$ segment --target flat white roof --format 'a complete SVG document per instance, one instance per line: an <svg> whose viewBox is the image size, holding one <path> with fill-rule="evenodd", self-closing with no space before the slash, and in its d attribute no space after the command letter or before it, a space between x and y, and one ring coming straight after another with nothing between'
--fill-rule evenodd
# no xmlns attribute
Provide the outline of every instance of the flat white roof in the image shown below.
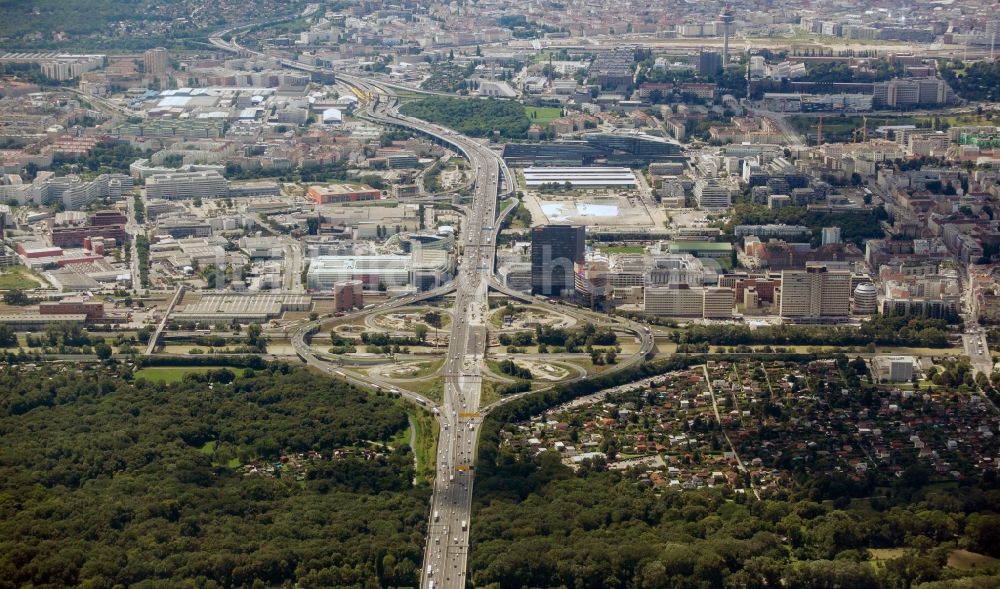
<svg viewBox="0 0 1000 589"><path fill-rule="evenodd" d="M523 170L525 182L528 186L535 186L546 183L556 182L560 183L569 182L574 185L587 186L631 186L636 184L635 174L628 168L594 167L530 167Z"/></svg>

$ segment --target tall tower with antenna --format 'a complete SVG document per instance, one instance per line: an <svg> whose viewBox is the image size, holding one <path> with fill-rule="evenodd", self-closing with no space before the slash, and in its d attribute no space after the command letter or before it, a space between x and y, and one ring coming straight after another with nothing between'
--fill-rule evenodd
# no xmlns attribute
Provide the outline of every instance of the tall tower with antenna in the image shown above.
<svg viewBox="0 0 1000 589"><path fill-rule="evenodd" d="M990 35L990 60L995 62L995 53L996 43L998 31L998 21L993 19L987 28L987 31Z"/></svg>
<svg viewBox="0 0 1000 589"><path fill-rule="evenodd" d="M719 16L720 22L722 23L723 27L724 44L722 57L723 69L728 65L729 44L730 36L732 33L733 24L735 21L735 11L729 6L724 7Z"/></svg>

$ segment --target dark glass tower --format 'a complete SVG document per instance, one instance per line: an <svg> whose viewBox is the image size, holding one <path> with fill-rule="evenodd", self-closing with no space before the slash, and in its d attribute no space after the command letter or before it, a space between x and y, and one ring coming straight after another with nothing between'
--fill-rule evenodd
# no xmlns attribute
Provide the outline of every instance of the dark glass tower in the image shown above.
<svg viewBox="0 0 1000 589"><path fill-rule="evenodd" d="M541 225L533 228L531 232L532 293L550 296L560 296L574 289L574 265L584 261L585 232L584 226L564 225Z"/></svg>

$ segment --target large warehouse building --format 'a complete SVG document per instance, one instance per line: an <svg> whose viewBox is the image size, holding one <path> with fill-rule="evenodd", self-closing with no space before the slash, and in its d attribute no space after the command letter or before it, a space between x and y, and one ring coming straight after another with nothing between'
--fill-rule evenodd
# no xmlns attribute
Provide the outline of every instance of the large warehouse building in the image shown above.
<svg viewBox="0 0 1000 589"><path fill-rule="evenodd" d="M300 295L242 294L224 293L226 294L206 294L196 301L188 304L181 310L171 315L174 321L192 321L216 323L228 323L234 321L242 323L261 323L281 317L283 313L291 311L310 311L312 307L312 297Z"/></svg>
<svg viewBox="0 0 1000 589"><path fill-rule="evenodd" d="M528 167L523 170L526 187L536 187L554 183L562 185L568 184L577 187L607 187L611 186L632 188L636 186L636 176L630 169L621 167Z"/></svg>
<svg viewBox="0 0 1000 589"><path fill-rule="evenodd" d="M422 250L409 255L339 256L318 256L311 259L307 275L307 287L313 291L327 291L334 290L336 284L351 281L360 281L366 290L374 290L383 284L386 288L412 285L421 290L427 290L443 283L448 279L451 261L450 254L442 250Z"/></svg>

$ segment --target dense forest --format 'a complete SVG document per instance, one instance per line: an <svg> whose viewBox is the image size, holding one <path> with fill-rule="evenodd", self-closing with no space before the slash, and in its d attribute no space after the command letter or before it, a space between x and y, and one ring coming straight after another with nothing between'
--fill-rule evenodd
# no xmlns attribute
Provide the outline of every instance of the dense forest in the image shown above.
<svg viewBox="0 0 1000 589"><path fill-rule="evenodd" d="M492 99L487 100L454 98L434 96L404 104L399 110L404 114L440 124L467 135L478 137L488 136L497 133L502 137L511 138L524 137L530 125L523 105L517 102Z"/></svg>
<svg viewBox="0 0 1000 589"><path fill-rule="evenodd" d="M676 357L519 399L488 416L484 424L475 492L470 573L474 586L493 589L531 587L677 589L760 589L782 587L802 589L963 589L1000 587L1000 573L996 566L960 569L945 566L952 549L964 549L1000 558L1000 496L994 476L943 487L925 485L927 478L907 473L891 484L857 499L841 475L808 480L778 496L761 500L719 489L681 492L639 484L629 471L608 472L603 463L585 463L577 472L565 466L556 452L516 452L500 443L501 430L569 399L647 375L703 362L706 357L685 359ZM868 549L884 549L878 561Z"/></svg>
<svg viewBox="0 0 1000 589"><path fill-rule="evenodd" d="M379 587L418 584L429 490L412 487L414 457L407 446L381 446L406 428L407 418L402 402L387 396L371 395L342 383L281 364L239 375L228 368L190 374L175 384L135 379L127 368L78 368L68 365L5 367L0 380L0 587L279 587Z"/></svg>
<svg viewBox="0 0 1000 589"><path fill-rule="evenodd" d="M786 499L757 501L711 489L690 492L660 491L637 485L625 474L584 468L575 474L551 451L532 457L501 452L496 466L479 472L471 565L473 583L478 587L499 588L542 587L592 588L763 589L768 587L878 589L905 589L963 574L944 567L948 551L959 546L1000 556L1000 516L994 512L1000 493L975 486L924 493L901 487L892 490L895 498L880 502L858 501L839 506L811 499L807 492L793 493ZM871 562L867 548L900 548L897 558L877 563ZM954 588L997 586L997 576L941 585Z"/></svg>
<svg viewBox="0 0 1000 589"><path fill-rule="evenodd" d="M210 32L187 21L174 19L191 13L184 12L185 4L180 2L155 2L148 0L77 0L70 2L63 0L0 0L0 11L5 17L0 23L0 37L6 40L17 39L19 48L62 50L69 48L88 49L115 49L138 50L159 46L193 48L192 39L204 39ZM154 34L142 29L143 24L162 32ZM213 28L226 22L221 18L216 18L212 24ZM121 35L123 23L128 23L128 35Z"/></svg>
<svg viewBox="0 0 1000 589"><path fill-rule="evenodd" d="M737 225L751 225L775 223L804 225L810 228L813 234L812 242L818 243L822 227L836 226L841 228L843 241L863 246L867 239L884 237L880 221L887 219L887 213L881 206L872 211L845 211L829 212L818 210L809 210L805 207L797 206L770 209L762 205L741 202L734 205L734 212L724 228L730 234Z"/></svg>
<svg viewBox="0 0 1000 589"><path fill-rule="evenodd" d="M982 61L966 66L960 62L953 64L949 63L941 66L941 75L958 95L967 100L978 101L995 101L1000 100L1000 62L992 62Z"/></svg>
<svg viewBox="0 0 1000 589"><path fill-rule="evenodd" d="M877 315L859 327L775 325L753 329L744 325L692 325L672 333L672 339L681 344L705 343L715 345L826 345L835 346L892 345L941 348L949 346L947 324L944 320L909 316L895 316Z"/></svg>
<svg viewBox="0 0 1000 589"><path fill-rule="evenodd" d="M112 141L99 142L88 155L82 158L64 157L60 155L53 158L53 167L58 174L63 175L79 170L100 173L116 173L129 174L130 170L129 166L138 159L149 157L153 150L143 150L132 146L126 142Z"/></svg>

